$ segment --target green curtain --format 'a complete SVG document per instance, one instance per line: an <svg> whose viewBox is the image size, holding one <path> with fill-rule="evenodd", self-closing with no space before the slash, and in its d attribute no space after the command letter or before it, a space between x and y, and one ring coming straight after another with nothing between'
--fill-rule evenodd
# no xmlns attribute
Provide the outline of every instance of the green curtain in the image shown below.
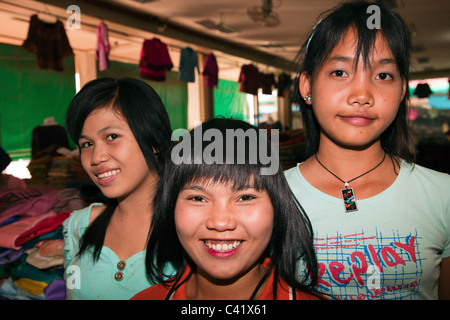
<svg viewBox="0 0 450 320"><path fill-rule="evenodd" d="M248 109L247 105L246 94L239 91L239 83L232 81L219 79L218 88L214 88L213 92L214 96L214 117L230 117L241 120L248 121Z"/></svg>
<svg viewBox="0 0 450 320"><path fill-rule="evenodd" d="M74 57L64 59L64 72L38 69L35 55L30 53L18 46L6 44L0 44L0 82L1 86L0 95L0 143L3 148L14 159L31 157L31 140L32 130L37 126L42 124L44 119L51 116L60 124L64 125L64 117L68 106L75 93L75 78Z"/></svg>
<svg viewBox="0 0 450 320"><path fill-rule="evenodd" d="M125 63L116 61L111 61L110 67L104 71L98 71L98 78L107 77L117 78L126 77L137 78L146 82L158 93L166 108L171 124L173 130L180 128L187 129L187 83L182 81L178 80L178 72L167 71L165 81L152 81L141 78L139 74L139 66L134 64Z"/></svg>

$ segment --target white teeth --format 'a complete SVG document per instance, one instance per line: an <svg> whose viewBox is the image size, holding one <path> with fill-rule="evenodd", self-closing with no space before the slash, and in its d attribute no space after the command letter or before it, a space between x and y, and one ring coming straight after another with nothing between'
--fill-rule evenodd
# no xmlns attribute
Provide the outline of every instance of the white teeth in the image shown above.
<svg viewBox="0 0 450 320"><path fill-rule="evenodd" d="M216 243L211 243L207 240L204 241L204 242L207 247L215 251L220 252L227 252L235 249L243 242L241 241L221 241L221 243L215 244Z"/></svg>
<svg viewBox="0 0 450 320"><path fill-rule="evenodd" d="M115 175L121 171L118 168L117 170L113 170L97 175L98 178L101 179L107 178L111 176Z"/></svg>

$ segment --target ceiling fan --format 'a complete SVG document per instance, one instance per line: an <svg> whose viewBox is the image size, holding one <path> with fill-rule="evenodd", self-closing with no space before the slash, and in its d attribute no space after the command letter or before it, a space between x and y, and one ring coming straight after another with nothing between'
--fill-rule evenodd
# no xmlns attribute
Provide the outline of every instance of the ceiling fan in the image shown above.
<svg viewBox="0 0 450 320"><path fill-rule="evenodd" d="M278 14L272 11L273 6L271 0L262 0L262 6L255 6L248 8L247 12L251 19L256 22L260 23L268 27L274 27L280 25L280 20Z"/></svg>
<svg viewBox="0 0 450 320"><path fill-rule="evenodd" d="M223 33L235 33L239 31L225 24L223 18L223 12L221 12L220 15L220 19L218 23L210 19L206 19L195 21L196 23L201 25L209 29L215 30L220 32Z"/></svg>

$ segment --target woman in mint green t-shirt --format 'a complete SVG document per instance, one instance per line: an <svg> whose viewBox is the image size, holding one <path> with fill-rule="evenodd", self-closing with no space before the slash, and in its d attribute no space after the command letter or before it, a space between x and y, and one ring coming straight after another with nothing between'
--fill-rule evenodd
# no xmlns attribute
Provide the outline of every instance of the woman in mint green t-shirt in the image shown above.
<svg viewBox="0 0 450 320"><path fill-rule="evenodd" d="M145 250L152 214L152 201L157 181L161 171L161 162L165 150L171 139L171 129L169 119L161 100L155 91L145 83L136 79L125 78L117 80L105 78L92 81L84 86L71 102L66 114L66 125L71 137L79 147L82 166L94 183L110 201L106 204L96 203L85 209L73 212L64 224L65 247L64 251L66 274L67 299L129 299L136 293L152 284L145 274Z"/></svg>
<svg viewBox="0 0 450 320"><path fill-rule="evenodd" d="M302 49L298 83L296 88L306 132L309 156L304 162L286 172L287 181L309 217L314 231L316 251L320 269L318 289L339 299L356 300L379 299L450 299L450 176L414 164L407 120L408 84L411 44L408 30L400 15L380 5L362 1L344 2L326 13L314 28Z"/></svg>

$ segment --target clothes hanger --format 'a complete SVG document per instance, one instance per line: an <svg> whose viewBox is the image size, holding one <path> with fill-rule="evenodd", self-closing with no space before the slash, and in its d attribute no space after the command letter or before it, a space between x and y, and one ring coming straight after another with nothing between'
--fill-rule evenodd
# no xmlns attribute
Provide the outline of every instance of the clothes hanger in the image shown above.
<svg viewBox="0 0 450 320"><path fill-rule="evenodd" d="M44 8L45 9L37 14L37 15L39 19L40 20L46 23L53 24L57 22L58 20L56 16L52 14L48 8L48 7L45 3Z"/></svg>

